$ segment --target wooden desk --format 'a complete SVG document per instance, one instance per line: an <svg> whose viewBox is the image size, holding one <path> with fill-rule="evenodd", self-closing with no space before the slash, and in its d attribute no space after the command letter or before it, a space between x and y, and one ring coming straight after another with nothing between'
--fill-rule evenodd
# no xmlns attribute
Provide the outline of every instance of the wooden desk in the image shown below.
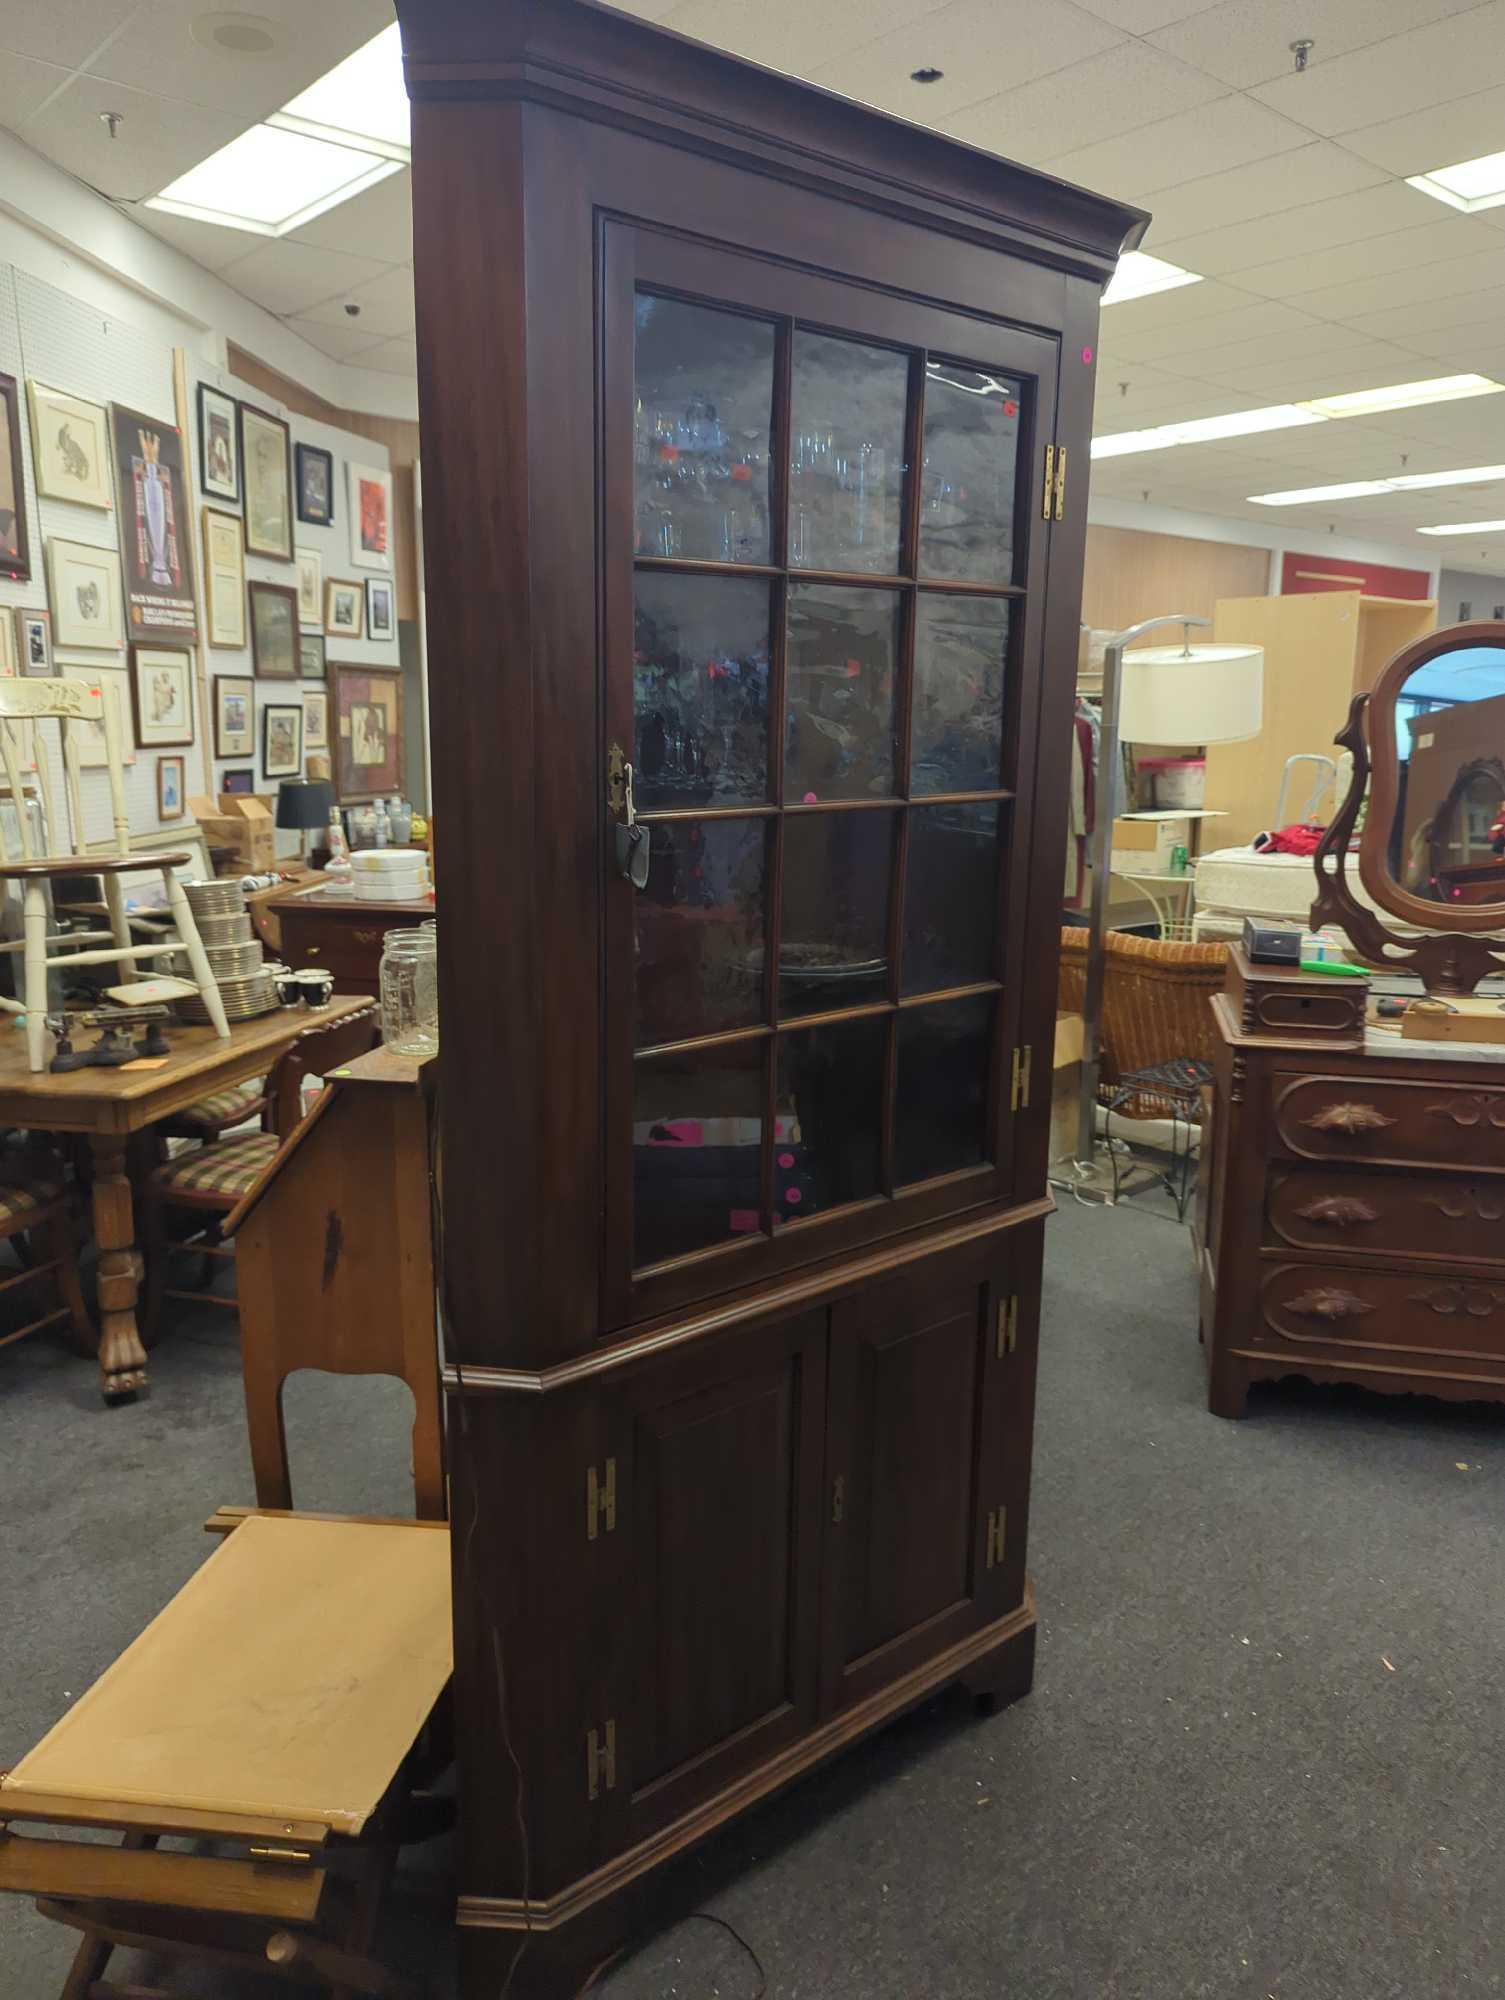
<svg viewBox="0 0 1505 2000"><path fill-rule="evenodd" d="M108 1400L132 1395L147 1385L146 1358L134 1316L143 1261L135 1244L134 1205L125 1161L129 1137L214 1091L264 1074L302 1030L357 1012L363 1001L336 998L323 1010L284 1009L232 1027L229 1038L221 1041L210 1027L173 1024L167 1029L172 1052L157 1068L91 1068L60 1074L29 1071L24 1038L18 1033L0 1034L0 1122L19 1128L86 1135L91 1147L93 1227L100 1252L98 1275L101 1387Z"/></svg>
<svg viewBox="0 0 1505 2000"><path fill-rule="evenodd" d="M319 884L273 896L265 907L280 927L282 959L296 971L317 965L333 973L336 992L375 996L379 991L379 968L385 936L394 928L412 928L437 914L432 900L369 900Z"/></svg>

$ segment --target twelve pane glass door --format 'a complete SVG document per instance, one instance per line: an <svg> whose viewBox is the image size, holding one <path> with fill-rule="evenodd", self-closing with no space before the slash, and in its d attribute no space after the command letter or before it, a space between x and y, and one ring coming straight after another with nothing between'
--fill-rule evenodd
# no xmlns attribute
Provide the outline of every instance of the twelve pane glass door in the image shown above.
<svg viewBox="0 0 1505 2000"><path fill-rule="evenodd" d="M849 326L732 299L685 296L639 277L632 290L631 708L620 670L607 698L607 728L632 768L634 805L651 847L645 887L612 882L607 1013L623 1043L609 1176L630 1178L614 1207L636 1279L712 1255L737 1261L703 1290L998 1192L1010 1142L1001 1076L1009 985L1008 903L1022 883L1013 844L1023 674L1040 635L1027 520L1055 379L1052 342L900 305L882 314L843 287ZM925 339L966 336L965 350Z"/></svg>

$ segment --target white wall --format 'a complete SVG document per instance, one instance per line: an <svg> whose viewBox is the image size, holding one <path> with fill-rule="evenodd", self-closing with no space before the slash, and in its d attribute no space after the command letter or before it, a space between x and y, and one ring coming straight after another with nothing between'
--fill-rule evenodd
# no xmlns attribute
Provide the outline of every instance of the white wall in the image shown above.
<svg viewBox="0 0 1505 2000"><path fill-rule="evenodd" d="M1487 620L1495 617L1495 606L1505 605L1505 574L1458 570L1446 567L1441 571L1439 611L1439 623L1457 623L1463 618L1462 605L1466 602L1470 607L1468 615L1471 620Z"/></svg>

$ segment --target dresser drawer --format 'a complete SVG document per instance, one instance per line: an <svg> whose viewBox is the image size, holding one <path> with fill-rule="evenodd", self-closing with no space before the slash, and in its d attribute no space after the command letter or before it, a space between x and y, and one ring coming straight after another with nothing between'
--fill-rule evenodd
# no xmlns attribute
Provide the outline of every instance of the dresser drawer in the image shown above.
<svg viewBox="0 0 1505 2000"><path fill-rule="evenodd" d="M291 964L308 963L321 954L341 955L347 958L369 958L373 953L379 959L387 930L400 927L396 921L346 922L324 917L310 919L300 916L291 920L285 912L282 917L283 950Z"/></svg>
<svg viewBox="0 0 1505 2000"><path fill-rule="evenodd" d="M1364 1271L1312 1264L1279 1266L1263 1280L1260 1343L1272 1342L1309 1353L1316 1348L1388 1350L1437 1358L1505 1360L1505 1281L1394 1271Z"/></svg>
<svg viewBox="0 0 1505 2000"><path fill-rule="evenodd" d="M1389 1257L1409 1256L1483 1264L1505 1262L1505 1183L1496 1178L1299 1167L1272 1173L1268 1192L1266 1243L1323 1251L1343 1248Z"/></svg>
<svg viewBox="0 0 1505 2000"><path fill-rule="evenodd" d="M1458 1087L1419 1080L1277 1075L1274 1081L1274 1113L1278 1147L1301 1159L1370 1161L1396 1165L1445 1165L1505 1175L1505 1087Z"/></svg>

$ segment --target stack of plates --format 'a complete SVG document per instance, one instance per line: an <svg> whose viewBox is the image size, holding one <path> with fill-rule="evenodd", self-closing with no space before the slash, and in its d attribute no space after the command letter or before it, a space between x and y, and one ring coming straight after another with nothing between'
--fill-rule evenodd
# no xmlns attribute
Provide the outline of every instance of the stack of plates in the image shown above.
<svg viewBox="0 0 1505 2000"><path fill-rule="evenodd" d="M209 881L186 885L186 893L229 1020L246 1020L271 1011L278 1005L274 976L265 968L262 949L245 906L245 894L237 881ZM200 993L178 1002L179 1016L190 1022L207 1023L210 1017ZM185 959L178 961L186 976L192 976Z"/></svg>
<svg viewBox="0 0 1505 2000"><path fill-rule="evenodd" d="M191 909L201 928L206 917L245 916L245 895L238 881L209 880L185 885L185 893Z"/></svg>
<svg viewBox="0 0 1505 2000"><path fill-rule="evenodd" d="M249 975L216 979L228 1021L247 1020L272 1011L279 1005L274 975L264 967ZM209 1015L202 996L198 993L177 1003L181 1018L192 1023L208 1023Z"/></svg>
<svg viewBox="0 0 1505 2000"><path fill-rule="evenodd" d="M202 942L209 948L253 942L255 934L250 915L243 911L236 915L196 915L196 920Z"/></svg>
<svg viewBox="0 0 1505 2000"><path fill-rule="evenodd" d="M352 876L355 895L360 899L393 901L416 900L426 895L430 886L427 854L419 850L366 849L352 855Z"/></svg>
<svg viewBox="0 0 1505 2000"><path fill-rule="evenodd" d="M223 983L227 978L244 977L261 969L264 963L262 947L259 940L206 945L206 956L217 981Z"/></svg>

